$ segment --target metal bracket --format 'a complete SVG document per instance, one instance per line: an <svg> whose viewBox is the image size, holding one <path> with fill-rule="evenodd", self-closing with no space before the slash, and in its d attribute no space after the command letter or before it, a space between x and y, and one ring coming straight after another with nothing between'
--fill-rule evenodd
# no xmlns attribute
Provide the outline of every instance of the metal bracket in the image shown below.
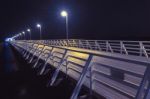
<svg viewBox="0 0 150 99"><path fill-rule="evenodd" d="M33 63L32 62L36 53L38 49L38 46L32 57L30 61L29 62L29 63ZM40 53L38 57L39 57L42 52L42 51L44 48L43 46L42 50L39 51Z"/></svg>
<svg viewBox="0 0 150 99"><path fill-rule="evenodd" d="M26 55L25 59L26 61L29 57L31 53L31 51L30 49L27 55ZM33 48L34 43L31 48L32 50ZM30 48L30 47L29 46L29 48Z"/></svg>
<svg viewBox="0 0 150 99"><path fill-rule="evenodd" d="M45 63L42 68L39 74L42 75L43 74L45 70L49 59L52 55L53 54L49 54L49 55L46 60Z"/></svg>
<svg viewBox="0 0 150 99"><path fill-rule="evenodd" d="M144 76L141 83L140 82L140 86L136 95L135 99L142 99L142 95L145 89L146 82L149 81L150 81L150 77L149 79L150 75L149 77L150 73L150 67L147 67L146 71L145 72ZM146 99L150 99L148 98L143 98ZM149 91L150 89L146 90ZM150 94L150 93L146 93L149 94ZM147 97L146 95L145 97ZM150 86L150 85L149 84L149 86Z"/></svg>
<svg viewBox="0 0 150 99"><path fill-rule="evenodd" d="M87 72L90 71L90 67L91 65L90 64L93 56L90 54L88 59L82 72L82 74L81 74L76 86L70 99L77 99L78 96L81 88L86 78Z"/></svg>
<svg viewBox="0 0 150 99"><path fill-rule="evenodd" d="M41 52L36 62L33 67L34 69L36 67L38 63L42 53ZM49 57L47 57L45 62L47 62L47 59L51 56L53 48L52 46L52 48L48 56ZM46 49L42 52L44 52L48 49Z"/></svg>
<svg viewBox="0 0 150 99"><path fill-rule="evenodd" d="M27 57L30 50L30 46L28 44L25 55L24 54L25 59Z"/></svg>
<svg viewBox="0 0 150 99"><path fill-rule="evenodd" d="M50 82L50 86L54 86L53 85L59 73L61 68L63 65L63 63L67 60L65 59L64 59L67 52L67 49L65 49L65 51L63 55L62 60L61 60L59 65L58 65L56 70L55 71L52 77ZM48 84L48 86L49 86L49 85Z"/></svg>
<svg viewBox="0 0 150 99"><path fill-rule="evenodd" d="M49 55L46 59L44 65L43 64L41 71L40 69L39 75L42 75L44 72L46 68L49 58L51 58L52 54L53 53L49 53ZM52 51L51 50L51 52L52 52Z"/></svg>
<svg viewBox="0 0 150 99"><path fill-rule="evenodd" d="M149 70L148 75L148 86L145 94L144 99L150 99L150 67L147 68L149 69L148 72Z"/></svg>
<svg viewBox="0 0 150 99"><path fill-rule="evenodd" d="M34 65L33 66L34 69L37 65L40 59L42 53L41 51ZM45 51L44 49L43 53Z"/></svg>

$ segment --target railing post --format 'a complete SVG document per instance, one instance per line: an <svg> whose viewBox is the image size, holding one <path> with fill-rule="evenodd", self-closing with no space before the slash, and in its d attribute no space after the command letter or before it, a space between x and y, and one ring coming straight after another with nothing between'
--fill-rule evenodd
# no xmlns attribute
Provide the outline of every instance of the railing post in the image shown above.
<svg viewBox="0 0 150 99"><path fill-rule="evenodd" d="M140 55L141 57L143 53L142 44L143 43L139 42L140 48Z"/></svg>
<svg viewBox="0 0 150 99"><path fill-rule="evenodd" d="M86 47L87 45L87 49L91 49L92 51L92 48L88 40L86 40L86 45L87 43Z"/></svg>
<svg viewBox="0 0 150 99"><path fill-rule="evenodd" d="M90 67L91 65L90 64L93 56L90 54L88 59L83 70L82 69L82 74L81 74L76 86L70 99L77 99L78 96L81 88L86 78L88 70L89 71L90 71Z"/></svg>
<svg viewBox="0 0 150 99"><path fill-rule="evenodd" d="M45 46L43 47L42 48L40 51L38 51L39 56L38 54L37 58L38 56L37 60L38 60L42 53L42 51L43 51ZM34 58L34 57L33 56L33 58ZM32 61L31 60L31 62L32 62Z"/></svg>
<svg viewBox="0 0 150 99"><path fill-rule="evenodd" d="M52 49L45 61L45 62L39 74L42 75L44 72L46 68L49 58L52 58L50 57L54 55L52 53L53 47Z"/></svg>
<svg viewBox="0 0 150 99"><path fill-rule="evenodd" d="M70 41L71 40L67 39L68 44L67 47L70 47Z"/></svg>
<svg viewBox="0 0 150 99"><path fill-rule="evenodd" d="M149 99L150 97L150 72L149 70L148 82L148 86L145 94L144 99Z"/></svg>
<svg viewBox="0 0 150 99"><path fill-rule="evenodd" d="M97 41L95 41L95 45L98 49L99 50L101 51L101 48Z"/></svg>
<svg viewBox="0 0 150 99"><path fill-rule="evenodd" d="M34 69L37 65L42 54L42 52L45 52L45 46L44 46L41 51L37 59L37 60L33 66Z"/></svg>
<svg viewBox="0 0 150 99"><path fill-rule="evenodd" d="M65 51L63 55L62 59L58 65L50 81L50 85L51 87L54 83L58 75L61 68L61 67L65 61L65 57L67 52L67 49L65 49ZM48 85L49 87L49 84Z"/></svg>
<svg viewBox="0 0 150 99"><path fill-rule="evenodd" d="M113 50L109 42L108 43L109 48L111 52L112 54L113 52Z"/></svg>
<svg viewBox="0 0 150 99"><path fill-rule="evenodd" d="M106 42L106 52L108 52L109 51L108 42L107 40Z"/></svg>
<svg viewBox="0 0 150 99"><path fill-rule="evenodd" d="M110 44L109 45L109 41L106 41L106 45L107 51L108 53L110 49L111 53L113 53L113 51Z"/></svg>
<svg viewBox="0 0 150 99"><path fill-rule="evenodd" d="M71 47L77 47L76 44L76 40L73 40L73 46Z"/></svg>
<svg viewBox="0 0 150 99"><path fill-rule="evenodd" d="M120 41L120 53L123 54L123 43L124 42Z"/></svg>
<svg viewBox="0 0 150 99"><path fill-rule="evenodd" d="M80 39L79 41L79 48L83 48L83 45Z"/></svg>
<svg viewBox="0 0 150 99"><path fill-rule="evenodd" d="M93 83L93 79L92 76L93 78L92 71L92 66L90 66L90 95L92 96L93 85L92 81Z"/></svg>
<svg viewBox="0 0 150 99"><path fill-rule="evenodd" d="M144 46L142 42L140 42L140 44L141 54L143 52L146 58L147 57L148 58L149 57Z"/></svg>
<svg viewBox="0 0 150 99"><path fill-rule="evenodd" d="M149 79L150 73L150 67L148 65L147 68L144 74L144 76L141 82L137 92L136 95L135 99L142 99L142 95L144 92L145 87L146 83Z"/></svg>
<svg viewBox="0 0 150 99"><path fill-rule="evenodd" d="M23 56L23 57L27 57L26 56L28 52L28 43L26 43L26 51Z"/></svg>
<svg viewBox="0 0 150 99"><path fill-rule="evenodd" d="M124 50L126 55L128 55L127 49L126 48L124 44L123 43L122 41L122 47Z"/></svg>
<svg viewBox="0 0 150 99"><path fill-rule="evenodd" d="M31 51L30 49L29 53L25 58L26 59L28 59L31 53L30 52ZM31 49L33 49L34 42L31 46L33 47Z"/></svg>
<svg viewBox="0 0 150 99"><path fill-rule="evenodd" d="M31 63L35 55L37 50L38 50L38 48L39 44L35 50L34 49L35 53L34 51L33 55L30 60L29 63Z"/></svg>

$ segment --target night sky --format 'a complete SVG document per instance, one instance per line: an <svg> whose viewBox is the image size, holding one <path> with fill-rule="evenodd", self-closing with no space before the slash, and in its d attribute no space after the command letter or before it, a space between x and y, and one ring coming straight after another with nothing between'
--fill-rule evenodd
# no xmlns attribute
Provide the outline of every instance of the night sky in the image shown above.
<svg viewBox="0 0 150 99"><path fill-rule="evenodd" d="M39 23L42 25L42 31L44 39L65 39L65 19L59 15L62 10L67 10L69 15L69 38L76 39L105 39L136 40L150 40L150 0L1 0L0 3L0 39L2 40L6 38L6 37L10 37L20 32L24 31L28 28L32 28L32 35L33 39L39 39L39 32L37 28L36 29L36 24Z"/></svg>

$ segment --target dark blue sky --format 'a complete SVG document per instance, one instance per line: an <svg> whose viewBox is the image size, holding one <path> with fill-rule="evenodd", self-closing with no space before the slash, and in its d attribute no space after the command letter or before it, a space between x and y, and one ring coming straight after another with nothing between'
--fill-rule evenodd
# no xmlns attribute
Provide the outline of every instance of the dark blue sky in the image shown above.
<svg viewBox="0 0 150 99"><path fill-rule="evenodd" d="M42 24L43 28L43 33L44 39L65 39L65 20L60 15L61 10L64 9L68 11L69 15L69 37L77 39L79 38L86 39L117 39L146 40L150 39L150 2L145 0L1 0L0 5L0 35L1 39L6 38L4 37L9 37L24 30L29 27L32 28L32 32L34 39L38 39L38 32L35 26L38 22Z"/></svg>

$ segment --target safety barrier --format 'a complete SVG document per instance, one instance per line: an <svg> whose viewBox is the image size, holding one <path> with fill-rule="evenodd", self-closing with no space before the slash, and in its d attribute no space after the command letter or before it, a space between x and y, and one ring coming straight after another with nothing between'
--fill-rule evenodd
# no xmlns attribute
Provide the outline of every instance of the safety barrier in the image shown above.
<svg viewBox="0 0 150 99"><path fill-rule="evenodd" d="M85 86L90 89L90 95L94 94L95 95L101 95L108 99L149 99L150 97L150 66L149 68L150 62L148 50L150 45L148 41L143 41L139 42L135 41L104 41L96 40L98 41L90 40L44 40L39 41L34 40L30 41L12 41L11 43L16 49L22 53L26 60L30 63L34 63L33 66L34 68L38 68L39 60L41 59L45 62L40 70L39 75L43 75L46 70L47 64L49 64L56 69L50 80L49 86L53 86L58 79L58 75L60 71L72 78L76 80L77 82L76 86L70 98L73 99L77 99L79 95L82 86ZM120 47L115 51L115 45ZM136 49L138 50L131 51L128 49ZM103 44L99 42L104 42ZM105 46L106 47L102 47L102 45Z"/></svg>
<svg viewBox="0 0 150 99"><path fill-rule="evenodd" d="M146 57L148 58L150 55L150 41L125 41L109 40L81 40L75 39L63 40L59 39L61 40L35 40L29 41L27 42L32 42L46 44L56 46L64 46L75 47L87 49L102 51L114 53L117 53L129 55L134 55Z"/></svg>

